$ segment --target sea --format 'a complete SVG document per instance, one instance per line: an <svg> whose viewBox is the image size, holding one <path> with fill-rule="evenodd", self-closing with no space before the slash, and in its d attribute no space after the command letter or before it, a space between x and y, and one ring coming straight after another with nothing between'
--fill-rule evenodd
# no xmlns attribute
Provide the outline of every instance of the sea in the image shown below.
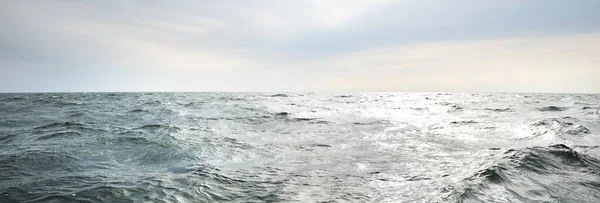
<svg viewBox="0 0 600 203"><path fill-rule="evenodd" d="M0 93L0 202L115 202L413 202L600 202L600 94L462 93L143 93Z"/></svg>

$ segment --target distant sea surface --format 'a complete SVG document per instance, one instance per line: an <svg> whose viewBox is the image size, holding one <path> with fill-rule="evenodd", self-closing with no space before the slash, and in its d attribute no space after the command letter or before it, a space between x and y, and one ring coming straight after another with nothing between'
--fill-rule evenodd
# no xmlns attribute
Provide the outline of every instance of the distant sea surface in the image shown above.
<svg viewBox="0 0 600 203"><path fill-rule="evenodd" d="M287 93L277 94L255 93L49 93L45 94L0 94L0 202L315 202L600 202L600 95L559 94L409 93Z"/></svg>

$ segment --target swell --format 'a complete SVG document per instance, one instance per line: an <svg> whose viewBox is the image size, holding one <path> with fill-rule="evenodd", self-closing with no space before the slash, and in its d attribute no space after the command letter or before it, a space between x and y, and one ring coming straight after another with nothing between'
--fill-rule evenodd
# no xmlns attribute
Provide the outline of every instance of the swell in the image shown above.
<svg viewBox="0 0 600 203"><path fill-rule="evenodd" d="M72 131L67 131L63 132L59 132L42 135L37 137L36 140L42 140L59 139L70 139L82 136L82 134L78 132Z"/></svg>
<svg viewBox="0 0 600 203"><path fill-rule="evenodd" d="M584 126L573 123L569 121L570 117L565 117L561 118L549 118L538 121L530 124L530 128L534 131L532 136L521 139L531 139L548 134L558 136L558 138L573 136L578 136L590 134L590 130Z"/></svg>
<svg viewBox="0 0 600 203"><path fill-rule="evenodd" d="M166 176L149 175L144 177L134 173L129 177L113 181L110 176L65 176L51 179L47 178L38 179L27 183L9 186L0 195L0 202L229 202L233 201L240 202L276 202L284 200L279 196L286 180L274 180L262 178L259 175L273 175L280 172L277 168L263 167L260 173L250 173L246 171L226 171L210 165L201 165L179 169L178 173L168 172L163 172ZM57 190L54 186L70 185Z"/></svg>
<svg viewBox="0 0 600 203"><path fill-rule="evenodd" d="M96 124L67 121L65 122L54 122L49 124L37 126L26 131L22 131L18 136L20 141L60 141L68 139L71 140L83 140L79 139L93 134L103 133L108 132L104 129L102 129Z"/></svg>
<svg viewBox="0 0 600 203"><path fill-rule="evenodd" d="M209 165L198 167L190 173L195 177L192 181L196 184L203 182L213 186L201 188L204 194L207 194L211 201L231 201L254 202L276 202L284 200L279 197L285 184L286 179L280 180L261 177L262 176L274 176L282 171L276 168L268 167L261 168L261 172L254 172L241 170L235 171L227 171Z"/></svg>
<svg viewBox="0 0 600 203"><path fill-rule="evenodd" d="M39 173L44 173L49 174L59 172L74 172L80 169L78 169L75 164L78 158L72 154L64 151L36 150L29 150L31 151L17 152L9 154L4 154L0 155L0 174L0 180L8 180L20 177L37 175Z"/></svg>
<svg viewBox="0 0 600 203"><path fill-rule="evenodd" d="M88 196L77 193L78 190L85 190L83 189L93 187L92 185L101 183L104 177L91 177L72 175L71 176L67 176L51 178L45 177L34 179L28 182L24 182L20 184L7 187L0 195L0 202L101 202L96 198L92 198ZM59 187L63 185L69 185L69 187Z"/></svg>
<svg viewBox="0 0 600 203"><path fill-rule="evenodd" d="M562 144L545 147L535 147L516 150L509 150L504 153L503 157L489 167L477 172L472 176L463 180L456 188L450 187L451 191L446 200L458 202L595 202L600 196L600 161L590 156L578 152Z"/></svg>
<svg viewBox="0 0 600 203"><path fill-rule="evenodd" d="M183 143L173 136L178 133L180 129L175 126L154 124L150 124L135 128L111 133L96 137L94 144L99 145L99 148L105 149L110 152L105 155L114 162L131 166L136 166L141 165L146 166L161 167L161 164L169 164L189 157L188 153L182 149Z"/></svg>
<svg viewBox="0 0 600 203"><path fill-rule="evenodd" d="M12 102L23 101L27 99L23 97L9 97L4 99L3 99L0 101L7 102Z"/></svg>

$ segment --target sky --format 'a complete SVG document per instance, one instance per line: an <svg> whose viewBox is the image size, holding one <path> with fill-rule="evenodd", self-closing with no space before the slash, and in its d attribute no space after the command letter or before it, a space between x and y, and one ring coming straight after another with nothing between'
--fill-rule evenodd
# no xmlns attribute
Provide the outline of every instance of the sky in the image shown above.
<svg viewBox="0 0 600 203"><path fill-rule="evenodd" d="M283 92L379 91L392 92L522 92L600 93L600 0L512 0L492 1L470 0L167 0L0 0L0 92L99 92L164 91L208 92L219 91Z"/></svg>

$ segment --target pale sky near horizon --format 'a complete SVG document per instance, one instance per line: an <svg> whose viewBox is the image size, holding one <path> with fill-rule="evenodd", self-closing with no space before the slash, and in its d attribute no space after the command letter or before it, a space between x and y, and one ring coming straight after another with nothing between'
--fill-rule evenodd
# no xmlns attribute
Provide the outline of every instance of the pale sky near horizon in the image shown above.
<svg viewBox="0 0 600 203"><path fill-rule="evenodd" d="M499 1L459 0L219 0L212 1L192 0L160 1L128 0L32 0L22 1L0 0L0 92L189 91L319 91L522 92L600 93L600 0L503 0Z"/></svg>

